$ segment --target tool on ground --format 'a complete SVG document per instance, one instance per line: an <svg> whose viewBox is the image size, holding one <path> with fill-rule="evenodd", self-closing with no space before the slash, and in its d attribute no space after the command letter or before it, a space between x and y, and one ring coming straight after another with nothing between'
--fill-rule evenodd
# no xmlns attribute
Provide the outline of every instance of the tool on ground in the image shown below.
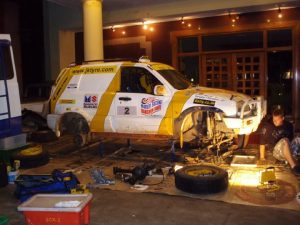
<svg viewBox="0 0 300 225"><path fill-rule="evenodd" d="M60 170L54 169L51 174L45 175L25 175L25 174L18 176L15 182L16 186L15 192L15 196L23 202L32 196L36 194L47 193L70 193L72 189L75 189L80 182L75 175L71 172L64 172Z"/></svg>
<svg viewBox="0 0 300 225"><path fill-rule="evenodd" d="M114 167L113 170L114 175L121 174L123 175L123 180L124 182L128 182L129 184L133 185L138 181L145 179L146 176L150 175L155 168L155 165L153 164L145 164L141 166L137 166L132 169L123 169L119 167Z"/></svg>
<svg viewBox="0 0 300 225"><path fill-rule="evenodd" d="M85 184L78 184L76 187L71 189L70 192L72 194L86 194L91 192L89 190Z"/></svg>
<svg viewBox="0 0 300 225"><path fill-rule="evenodd" d="M258 189L263 190L265 190L267 195L268 194L274 192L280 189L280 187L277 183L276 181L275 168L273 167L269 167L265 169L266 170L261 172L260 180L260 184L258 187Z"/></svg>
<svg viewBox="0 0 300 225"><path fill-rule="evenodd" d="M107 178L104 174L104 172L100 169L92 169L90 173L91 177L92 177L96 184L106 185L110 185L115 184L115 181Z"/></svg>

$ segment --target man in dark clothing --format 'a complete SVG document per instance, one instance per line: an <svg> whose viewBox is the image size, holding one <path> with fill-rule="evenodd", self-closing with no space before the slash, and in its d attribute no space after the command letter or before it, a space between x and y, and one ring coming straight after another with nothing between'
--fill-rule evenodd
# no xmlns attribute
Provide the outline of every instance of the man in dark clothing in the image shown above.
<svg viewBox="0 0 300 225"><path fill-rule="evenodd" d="M272 121L269 121L263 126L260 138L260 159L263 160L265 159L265 146L267 145L268 149L273 149L273 155L277 160L284 161L288 162L294 174L300 175L300 165L296 163L296 161L293 156L293 151L291 143L294 137L294 132L293 125L289 122L285 120L283 110L279 109L275 109L272 115Z"/></svg>

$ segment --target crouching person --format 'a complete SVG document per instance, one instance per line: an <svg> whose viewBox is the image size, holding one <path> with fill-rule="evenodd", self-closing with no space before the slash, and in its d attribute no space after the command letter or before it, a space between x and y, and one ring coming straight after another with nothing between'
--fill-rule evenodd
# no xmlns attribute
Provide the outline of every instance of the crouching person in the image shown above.
<svg viewBox="0 0 300 225"><path fill-rule="evenodd" d="M284 118L284 113L282 109L275 109L272 114L272 120L267 122L263 125L262 130L260 136L260 160L265 160L265 145L269 149L273 149L273 155L277 160L282 161L287 161L289 164L293 173L298 176L300 176L300 166L297 162L294 157L295 157L297 153L297 149L299 146L297 142L299 142L299 138L294 139L294 130L293 125Z"/></svg>

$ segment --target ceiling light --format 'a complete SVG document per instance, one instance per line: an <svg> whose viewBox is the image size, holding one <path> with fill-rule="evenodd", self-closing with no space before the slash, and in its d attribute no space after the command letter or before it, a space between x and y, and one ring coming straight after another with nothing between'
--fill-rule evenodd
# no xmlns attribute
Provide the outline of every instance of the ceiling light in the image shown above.
<svg viewBox="0 0 300 225"><path fill-rule="evenodd" d="M144 20L143 25L143 29L146 30L148 29L148 26L145 22Z"/></svg>
<svg viewBox="0 0 300 225"><path fill-rule="evenodd" d="M181 24L185 24L184 18L182 16L181 19Z"/></svg>
<svg viewBox="0 0 300 225"><path fill-rule="evenodd" d="M193 26L189 23L188 26L189 27Z"/></svg>
<svg viewBox="0 0 300 225"><path fill-rule="evenodd" d="M153 29L155 28L151 27L148 29L152 32L155 30Z"/></svg>
<svg viewBox="0 0 300 225"><path fill-rule="evenodd" d="M282 18L282 14L280 6L278 9L278 18Z"/></svg>
<svg viewBox="0 0 300 225"><path fill-rule="evenodd" d="M127 33L124 31L122 31L122 34L125 35Z"/></svg>

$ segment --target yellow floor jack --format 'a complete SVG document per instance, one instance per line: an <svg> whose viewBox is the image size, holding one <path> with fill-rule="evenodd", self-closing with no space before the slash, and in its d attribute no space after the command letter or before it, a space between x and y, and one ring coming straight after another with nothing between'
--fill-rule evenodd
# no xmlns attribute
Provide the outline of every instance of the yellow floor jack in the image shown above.
<svg viewBox="0 0 300 225"><path fill-rule="evenodd" d="M277 183L275 173L275 168L273 167L269 167L262 171L261 170L260 179L260 185L258 185L258 189L264 192L267 199L275 199L276 197L276 193L280 188L280 187Z"/></svg>
<svg viewBox="0 0 300 225"><path fill-rule="evenodd" d="M71 190L71 194L83 194L90 193L89 189L85 186L87 185L82 184L78 184L76 188L72 189Z"/></svg>

